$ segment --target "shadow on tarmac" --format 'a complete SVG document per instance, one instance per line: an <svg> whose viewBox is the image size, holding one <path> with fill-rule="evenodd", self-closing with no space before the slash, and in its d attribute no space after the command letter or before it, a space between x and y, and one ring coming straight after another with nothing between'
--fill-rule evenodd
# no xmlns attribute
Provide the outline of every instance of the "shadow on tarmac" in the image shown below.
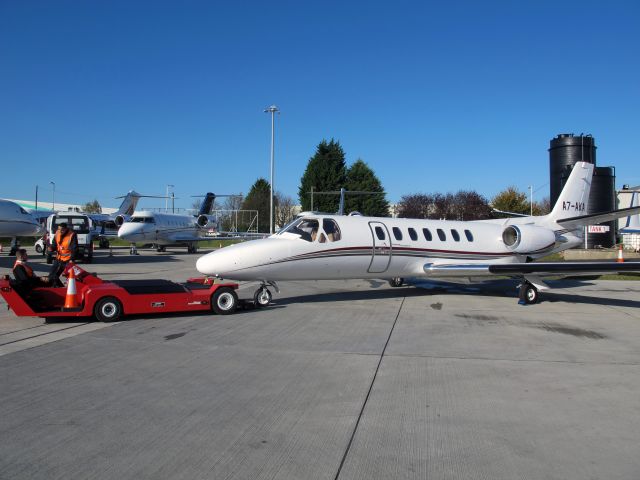
<svg viewBox="0 0 640 480"><path fill-rule="evenodd" d="M483 283L466 284L447 282L430 281L420 281L415 287L411 286L380 290L364 290L326 293L305 295L294 297L279 298L274 301L275 305L285 306L291 304L310 302L324 303L329 302L344 302L362 300L389 299L394 298L426 296L430 294L447 295L473 295L489 297L505 297L518 299L517 281L503 280L488 281ZM551 290L540 293L540 303L548 302L553 303L558 302L640 308L640 301L580 295L563 292L556 293ZM590 282L570 281L557 281L549 282L552 288L560 288L564 289L592 285ZM378 288L377 284L372 288Z"/></svg>

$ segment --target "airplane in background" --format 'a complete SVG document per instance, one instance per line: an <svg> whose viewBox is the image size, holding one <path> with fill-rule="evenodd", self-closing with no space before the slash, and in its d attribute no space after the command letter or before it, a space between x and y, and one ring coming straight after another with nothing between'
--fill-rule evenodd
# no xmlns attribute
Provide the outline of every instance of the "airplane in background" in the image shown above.
<svg viewBox="0 0 640 480"><path fill-rule="evenodd" d="M623 234L628 233L640 233L640 215L637 214L628 216L626 220L625 225L619 229L619 233ZM638 207L640 204L640 191L634 191L632 194L631 207Z"/></svg>
<svg viewBox="0 0 640 480"><path fill-rule="evenodd" d="M110 214L86 214L91 218L99 232L99 240L101 248L108 248L110 238L117 238L117 233L120 226L131 218L141 197L150 197L145 195L141 195L133 190L131 190L123 197L115 197L118 198L124 198L118 210Z"/></svg>
<svg viewBox="0 0 640 480"><path fill-rule="evenodd" d="M17 237L26 236L37 236L41 234L42 228L40 223L37 218L16 203L6 200L0 200L0 237L7 238L12 238L11 247L9 254L14 256L18 246Z"/></svg>
<svg viewBox="0 0 640 480"><path fill-rule="evenodd" d="M532 262L536 259L582 244L585 226L600 223L640 212L640 206L604 213L586 215L594 165L579 161L575 166L551 213L547 215L472 221L458 221L309 214L295 220L268 238L229 246L198 258L196 268L203 274L220 278L262 282L253 297L257 306L269 305L271 298L270 285L278 291L276 282L282 280L360 279L388 279L393 286L401 286L406 278L427 278L508 276L520 280L520 303L531 304L539 300L538 290L550 288L541 278L550 276L587 275L624 271L640 272L640 263L580 262Z"/></svg>
<svg viewBox="0 0 640 480"><path fill-rule="evenodd" d="M186 245L188 253L197 253L197 242L210 240L214 239L213 235L217 233L218 224L216 218L210 214L216 195L210 192L206 195L197 215L188 215L161 213L149 211L135 211L129 220L121 223L118 233L119 238L133 243L131 253L135 253L135 243L145 243L156 244L158 252L165 251L167 245Z"/></svg>

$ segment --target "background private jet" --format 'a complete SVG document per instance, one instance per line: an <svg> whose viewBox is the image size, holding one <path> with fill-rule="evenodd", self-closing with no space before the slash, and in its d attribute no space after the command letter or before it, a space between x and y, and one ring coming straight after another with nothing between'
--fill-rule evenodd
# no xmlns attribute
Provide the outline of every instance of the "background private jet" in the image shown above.
<svg viewBox="0 0 640 480"><path fill-rule="evenodd" d="M520 298L523 303L535 303L538 299L538 290L548 288L540 277L547 276L590 274L614 271L640 271L640 263L575 262L531 263L535 259L579 245L583 241L584 227L640 212L640 206L591 216L586 214L593 171L593 164L582 162L576 164L552 212L546 215L479 221L456 221L311 214L295 220L276 234L268 238L230 246L203 256L197 262L197 269L203 274L229 279L262 281L255 295L256 304L267 305L272 297L266 286L280 280L302 280L376 278L389 279L397 287L407 277L474 277L498 275L521 278Z"/></svg>
<svg viewBox="0 0 640 480"><path fill-rule="evenodd" d="M197 215L186 215L162 213L147 211L135 211L128 221L122 222L118 232L118 237L135 245L136 243L155 244L159 252L165 251L167 245L186 245L188 253L195 253L197 249L197 242L214 239L211 234L217 232L217 222L214 216L209 215L216 197L213 193L208 192ZM132 253L136 250L132 248Z"/></svg>
<svg viewBox="0 0 640 480"><path fill-rule="evenodd" d="M36 236L40 234L42 230L41 226L37 218L16 203L6 200L0 200L0 238L12 238L12 245L9 254L14 256L17 246L17 237L24 236Z"/></svg>

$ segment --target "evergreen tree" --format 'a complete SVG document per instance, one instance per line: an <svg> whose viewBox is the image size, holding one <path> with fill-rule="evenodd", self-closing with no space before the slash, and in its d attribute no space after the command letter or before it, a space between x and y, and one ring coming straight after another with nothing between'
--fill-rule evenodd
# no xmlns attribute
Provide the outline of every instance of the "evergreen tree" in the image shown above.
<svg viewBox="0 0 640 480"><path fill-rule="evenodd" d="M299 188L299 197L303 212L311 209L311 196L309 192L313 189L315 191L336 191L345 186L346 173L345 154L338 141L332 139L328 143L325 139L318 145L315 155L310 158L306 169L301 179L301 184ZM313 197L313 210L324 212L333 213L338 210L339 202L339 195L318 195Z"/></svg>
<svg viewBox="0 0 640 480"><path fill-rule="evenodd" d="M270 220L269 210L270 204L270 185L268 181L260 177L253 185L242 203L242 209L247 210L258 210L258 232L264 233L268 233L270 230L269 224ZM243 225L238 227L244 229L249 228L249 225ZM274 200L274 209L275 207L275 198Z"/></svg>
<svg viewBox="0 0 640 480"><path fill-rule="evenodd" d="M89 202L84 205L83 210L86 213L92 213L90 214L97 213L102 213L102 208L100 204L96 198L93 202Z"/></svg>
<svg viewBox="0 0 640 480"><path fill-rule="evenodd" d="M371 168L362 160L359 159L347 170L345 189L352 191L375 192L381 192L380 194L370 195L352 195L346 194L345 203L345 213L357 211L367 216L386 217L390 216L388 202L385 197L384 190L379 180Z"/></svg>
<svg viewBox="0 0 640 480"><path fill-rule="evenodd" d="M516 187L512 186L499 193L492 199L491 204L493 208L505 212L525 214L528 215L530 212L530 203L526 195L528 194L518 191Z"/></svg>

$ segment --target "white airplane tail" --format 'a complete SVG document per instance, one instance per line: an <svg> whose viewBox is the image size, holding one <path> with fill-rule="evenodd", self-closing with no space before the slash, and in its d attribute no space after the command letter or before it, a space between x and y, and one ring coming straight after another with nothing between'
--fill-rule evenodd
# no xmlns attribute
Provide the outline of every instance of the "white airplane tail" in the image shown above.
<svg viewBox="0 0 640 480"><path fill-rule="evenodd" d="M587 215L589 197L594 167L593 164L585 162L577 162L574 166L572 171L551 213L546 216L544 220L558 221Z"/></svg>
<svg viewBox="0 0 640 480"><path fill-rule="evenodd" d="M621 233L633 233L640 232L640 217L639 213L634 215L629 215L624 223L624 226L620 230ZM631 207L636 207L640 206L640 193L636 191L632 193Z"/></svg>
<svg viewBox="0 0 640 480"><path fill-rule="evenodd" d="M141 195L136 192L132 190L128 192L119 208L115 213L117 215L126 215L131 216L134 212Z"/></svg>

